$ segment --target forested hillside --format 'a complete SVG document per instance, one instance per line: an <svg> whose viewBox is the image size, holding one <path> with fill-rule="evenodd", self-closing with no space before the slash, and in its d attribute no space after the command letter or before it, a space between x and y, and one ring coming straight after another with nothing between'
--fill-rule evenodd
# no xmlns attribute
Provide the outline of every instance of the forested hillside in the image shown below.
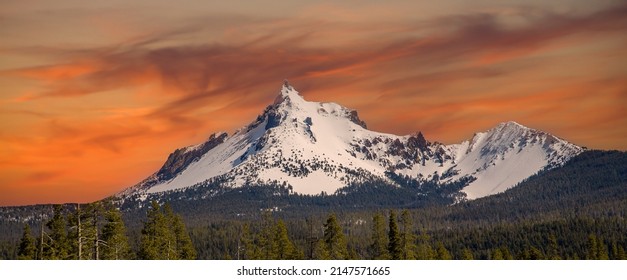
<svg viewBox="0 0 627 280"><path fill-rule="evenodd" d="M187 200L183 198L202 194L179 192L170 201L164 213L158 204L146 204L140 209L122 208L129 252L124 258L165 258L170 250L151 256L145 248L147 228L159 213L170 221L184 222L186 226L179 233L178 245L189 253L174 253L172 258L229 259L624 259L627 246L627 153L612 151L588 151L572 159L564 167L542 172L506 192L476 200L454 204L457 185L443 187L407 184L406 189L376 184L357 186L358 191L332 195L306 196L294 195L281 186L252 187L233 190L212 190L220 195L199 200ZM38 218L48 221L55 220L57 215L51 206L3 209L4 216L13 218L2 220L1 258L18 259L24 224L29 224L32 237L40 236L42 223ZM422 197L412 195L411 188L429 189L440 196ZM71 234L74 207L66 206L66 233ZM193 248L184 246L187 234ZM174 233L161 232L167 236L178 236ZM45 228L51 234L53 228ZM162 244L154 248L168 247ZM160 237L154 240L167 240Z"/></svg>

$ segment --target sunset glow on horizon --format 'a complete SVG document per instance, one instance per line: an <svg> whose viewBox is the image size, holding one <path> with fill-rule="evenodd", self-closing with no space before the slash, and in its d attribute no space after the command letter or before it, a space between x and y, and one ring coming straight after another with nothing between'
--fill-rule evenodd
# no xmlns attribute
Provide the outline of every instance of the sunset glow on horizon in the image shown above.
<svg viewBox="0 0 627 280"><path fill-rule="evenodd" d="M356 110L371 130L403 135L421 131L430 142L458 143L503 121L515 121L529 127L546 131L577 145L595 149L627 150L627 4L623 1L541 1L438 1L434 3L355 1L274 1L272 5L257 0L243 7L234 4L181 1L172 6L144 1L107 1L103 3L68 1L15 1L3 3L0 12L0 206L42 203L92 202L132 186L158 170L174 149L200 143L218 130L230 133L254 120L273 100L285 78L309 101L335 102Z"/></svg>

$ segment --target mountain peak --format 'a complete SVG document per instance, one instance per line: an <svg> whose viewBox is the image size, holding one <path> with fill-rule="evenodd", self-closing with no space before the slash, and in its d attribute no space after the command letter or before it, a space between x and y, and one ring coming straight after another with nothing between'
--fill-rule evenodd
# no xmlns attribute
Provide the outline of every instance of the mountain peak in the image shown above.
<svg viewBox="0 0 627 280"><path fill-rule="evenodd" d="M290 185L294 192L304 194L332 193L352 184L374 180L394 181L405 176L421 181L435 181L442 184L457 182L468 184L463 190L472 199L506 190L542 169L558 166L580 152L581 148L543 132L523 126L514 121L504 122L485 132L477 133L470 141L449 145L428 141L421 132L403 136L370 131L355 111L332 102L306 101L285 79L273 104L269 105L252 123L230 136L226 134L216 134L202 144L176 150L169 156L161 170L138 184L128 193L149 194L171 191L189 187L216 184L226 187L237 187L268 184Z"/></svg>
<svg viewBox="0 0 627 280"><path fill-rule="evenodd" d="M299 92L295 90L293 86L290 85L287 79L285 79L279 94L276 98L274 102L274 104L278 104L283 103L287 101L293 102L304 101L303 97L301 96Z"/></svg>
<svg viewBox="0 0 627 280"><path fill-rule="evenodd" d="M522 128L527 129L529 128L515 121L506 121L508 122L503 122L498 125L497 127L500 128Z"/></svg>

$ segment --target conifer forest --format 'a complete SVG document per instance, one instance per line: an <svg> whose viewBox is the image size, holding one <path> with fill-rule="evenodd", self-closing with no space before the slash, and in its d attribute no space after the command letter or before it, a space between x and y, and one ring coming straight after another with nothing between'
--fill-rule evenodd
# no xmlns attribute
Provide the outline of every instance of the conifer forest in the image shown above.
<svg viewBox="0 0 627 280"><path fill-rule="evenodd" d="M506 192L484 198L451 204L447 196L407 199L407 190L395 190L383 185L368 185L352 186L362 191L349 194L302 196L283 192L284 186L257 186L203 200L184 200L179 198L193 194L182 193L144 202L133 207L112 198L86 204L43 205L0 208L3 219L0 223L0 259L39 260L94 260L159 259L171 260L216 259L258 259L262 260L303 259L434 260L627 260L627 158L624 152L589 151L580 155L561 168L539 173Z"/></svg>

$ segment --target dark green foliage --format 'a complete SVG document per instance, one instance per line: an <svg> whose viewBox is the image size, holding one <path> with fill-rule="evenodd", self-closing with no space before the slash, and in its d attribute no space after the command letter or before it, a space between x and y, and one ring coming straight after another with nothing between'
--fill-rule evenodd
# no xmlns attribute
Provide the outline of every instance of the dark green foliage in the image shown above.
<svg viewBox="0 0 627 280"><path fill-rule="evenodd" d="M24 232L19 244L17 258L21 260L34 260L36 257L36 247L35 240L31 234L30 226L27 223L24 227Z"/></svg>
<svg viewBox="0 0 627 280"><path fill-rule="evenodd" d="M253 259L255 255L255 249L253 239L251 236L249 224L245 224L240 228L242 228L239 241L238 242L237 252L236 255L238 260L240 259L242 260Z"/></svg>
<svg viewBox="0 0 627 280"><path fill-rule="evenodd" d="M335 214L330 214L326 221L324 225L324 232L323 243L324 251L328 252L328 258L330 259L341 260L348 259L348 253L346 240L343 231L338 222Z"/></svg>
<svg viewBox="0 0 627 280"><path fill-rule="evenodd" d="M436 246L436 259L441 260L451 260L452 258L451 254L450 253L444 246L442 242L438 242Z"/></svg>
<svg viewBox="0 0 627 280"><path fill-rule="evenodd" d="M461 255L459 259L464 260L473 260L474 258L474 257L471 250L467 248L463 248L462 251Z"/></svg>
<svg viewBox="0 0 627 280"><path fill-rule="evenodd" d="M279 220L276 224L275 231L274 247L273 258L280 260L288 260L301 259L304 257L302 251L298 250L290 239L288 235L288 231L286 226L283 220Z"/></svg>
<svg viewBox="0 0 627 280"><path fill-rule="evenodd" d="M192 242L182 218L179 214L175 214L172 210L168 203L164 207L165 216L165 220L169 223L169 229L171 230L174 237L175 250L177 259L187 260L191 260L196 259L196 252L193 246Z"/></svg>
<svg viewBox="0 0 627 280"><path fill-rule="evenodd" d="M504 246L502 246L500 250L502 254L504 260L512 260L514 259L508 248Z"/></svg>
<svg viewBox="0 0 627 280"><path fill-rule="evenodd" d="M274 229L274 222L272 219L270 212L265 212L263 215L261 228L259 232L256 237L255 242L256 246L255 255L254 259L259 259L268 260L277 259L277 256L274 255L276 245L274 237L275 232Z"/></svg>
<svg viewBox="0 0 627 280"><path fill-rule="evenodd" d="M406 208L401 215L401 258L405 260L411 260L415 259L416 243L416 238L413 232L414 229L412 223L411 214Z"/></svg>
<svg viewBox="0 0 627 280"><path fill-rule="evenodd" d="M597 247L598 245L597 254L598 254L597 259L600 260L608 260L609 258L609 257L606 244L605 243L603 240L603 238L598 238L597 241Z"/></svg>
<svg viewBox="0 0 627 280"><path fill-rule="evenodd" d="M504 260L503 254L500 248L495 248L497 249L492 250L490 257L490 260Z"/></svg>
<svg viewBox="0 0 627 280"><path fill-rule="evenodd" d="M422 233L418 238L416 253L416 259L423 260L430 260L436 258L435 253L432 248L429 235L425 233L427 232L422 231Z"/></svg>
<svg viewBox="0 0 627 280"><path fill-rule="evenodd" d="M132 257L124 223L120 211L112 205L109 205L105 215L105 220L106 222L102 230L102 239L105 246L103 247L101 259L110 260L122 260L129 259Z"/></svg>
<svg viewBox="0 0 627 280"><path fill-rule="evenodd" d="M559 250L559 246L557 240L557 239L554 234L550 234L552 235L549 235L549 245L547 254L547 258L553 260L557 260L561 259Z"/></svg>
<svg viewBox="0 0 627 280"><path fill-rule="evenodd" d="M47 228L49 229L49 233L44 233L43 259L60 260L67 259L69 246L68 245L66 223L62 205L55 205L54 210L54 215L51 220L46 223Z"/></svg>
<svg viewBox="0 0 627 280"><path fill-rule="evenodd" d="M153 201L147 213L147 220L142 231L141 245L139 255L141 259L155 260L162 259L166 260L187 259L194 259L196 254L195 250L191 245L191 240L182 221L180 216L174 214L169 204L164 205L163 211L157 202Z"/></svg>
<svg viewBox="0 0 627 280"><path fill-rule="evenodd" d="M374 214L372 221L372 231L370 249L370 259L377 260L385 260L390 258L387 246L388 242L386 235L386 233L383 216L378 212Z"/></svg>
<svg viewBox="0 0 627 280"><path fill-rule="evenodd" d="M588 237L587 252L586 258L589 260L594 260L599 259L599 253L598 251L600 246L598 245L598 241L596 235L592 234L591 233Z"/></svg>
<svg viewBox="0 0 627 280"><path fill-rule="evenodd" d="M388 244L388 249L391 259L396 260L400 260L402 257L402 252L400 236L398 227L397 222L396 211L391 210L389 215Z"/></svg>
<svg viewBox="0 0 627 280"><path fill-rule="evenodd" d="M147 213L147 220L144 224L142 231L141 245L139 253L139 258L149 260L166 259L175 259L176 255L174 248L174 237L172 233L168 228L167 222L161 210L160 205L155 201L151 201L151 207Z"/></svg>
<svg viewBox="0 0 627 280"><path fill-rule="evenodd" d="M131 199L124 202L122 217L128 229L126 234L132 249L142 258L143 245L142 227L155 219L170 229L182 228L184 216L190 242L182 241L172 229L169 259L190 258L176 252L183 244L192 245L198 259L277 259L281 258L346 259L388 258L389 233L397 232L401 251L399 259L444 259L453 257L458 259L624 259L627 242L627 157L624 152L584 152L561 168L542 172L504 193L472 201L450 205L456 198L454 189L459 186L450 185L447 190L439 190L428 182L419 184L405 177L394 178L403 187L391 186L383 182L373 182L350 186L342 193L319 196L291 195L289 185L271 184L233 189L220 188L210 182L204 188L184 190L160 197L160 201L170 201L173 208L146 215L145 210L151 207L135 208L139 202ZM53 258L54 236L62 236L61 228L66 233L67 253L64 259L78 259L77 206L66 205L59 211L54 211L51 205L34 207L0 208L3 217L32 216L35 220L29 220L39 250L44 249L44 258ZM105 243L93 241L106 239L108 213L93 213L89 205L81 205L81 224L85 226L81 234L85 239L82 259L95 259L96 244L100 244L100 258L108 258ZM24 223L0 219L0 258L16 259ZM382 208L405 208L400 216L391 220L386 225L394 230L387 231L383 217L375 218ZM414 196L418 189L431 194L425 197ZM208 199L188 200L202 195ZM39 242L43 228L44 243ZM185 236L185 231L179 231L179 236ZM181 216L172 214L174 208ZM331 211L338 215L327 215Z"/></svg>

